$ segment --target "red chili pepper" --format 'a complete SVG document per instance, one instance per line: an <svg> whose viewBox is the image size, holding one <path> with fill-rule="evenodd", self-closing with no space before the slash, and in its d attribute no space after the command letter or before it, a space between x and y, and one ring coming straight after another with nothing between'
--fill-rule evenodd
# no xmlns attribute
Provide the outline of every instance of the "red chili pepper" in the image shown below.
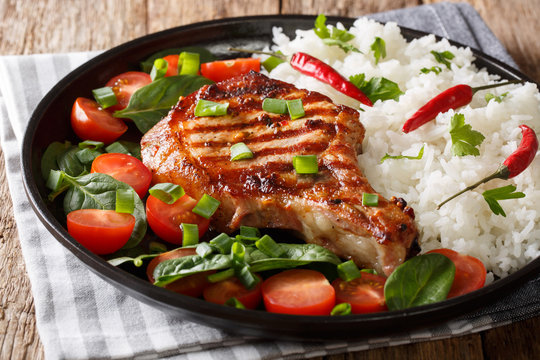
<svg viewBox="0 0 540 360"><path fill-rule="evenodd" d="M435 97L423 106L410 118L405 122L402 128L403 132L407 133L414 130L435 118L439 113L443 113L451 109L455 109L469 104L472 100L473 96L477 91L501 86L511 84L522 82L521 80L515 80L502 83L494 84L478 87L470 87L469 85L459 84L444 91Z"/></svg>
<svg viewBox="0 0 540 360"><path fill-rule="evenodd" d="M328 84L338 91L346 95L355 99L368 106L372 106L373 105L370 99L359 89L330 66L322 61L308 54L301 52L297 52L292 55L290 62L291 66L298 71L304 74L315 78L323 82Z"/></svg>
<svg viewBox="0 0 540 360"><path fill-rule="evenodd" d="M529 166L533 160L538 150L539 144L535 131L526 125L521 125L519 126L522 131L522 138L518 147L502 164L497 171L474 184L467 187L444 201L437 206L437 210L446 203L467 191L471 190L488 181L496 178L505 180L517 176Z"/></svg>

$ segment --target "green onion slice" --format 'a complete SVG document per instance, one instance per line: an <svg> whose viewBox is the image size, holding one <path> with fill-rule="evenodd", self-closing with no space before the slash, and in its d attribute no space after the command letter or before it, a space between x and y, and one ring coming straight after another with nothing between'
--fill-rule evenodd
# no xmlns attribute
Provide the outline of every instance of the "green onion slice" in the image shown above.
<svg viewBox="0 0 540 360"><path fill-rule="evenodd" d="M103 148L104 144L103 142L89 140L85 140L85 141L79 143L78 146L80 149L89 148L93 150L98 150L102 148Z"/></svg>
<svg viewBox="0 0 540 360"><path fill-rule="evenodd" d="M246 226L240 226L240 235L249 238L260 238L261 236L259 229L254 227Z"/></svg>
<svg viewBox="0 0 540 360"><path fill-rule="evenodd" d="M161 58L159 58L154 60L154 63L150 73L150 76L152 80L153 81L164 77L167 71L168 67L168 63L165 59Z"/></svg>
<svg viewBox="0 0 540 360"><path fill-rule="evenodd" d="M217 249L221 254L228 254L231 252L231 248L234 241L226 233L222 233L208 242Z"/></svg>
<svg viewBox="0 0 540 360"><path fill-rule="evenodd" d="M230 150L231 154L231 161L236 161L246 159L253 158L253 153L245 143L241 142L235 144L231 146Z"/></svg>
<svg viewBox="0 0 540 360"><path fill-rule="evenodd" d="M278 244L268 235L264 235L255 243L256 247L263 253L273 258L278 258L282 256L284 252L283 248Z"/></svg>
<svg viewBox="0 0 540 360"><path fill-rule="evenodd" d="M234 276L234 269L230 268L229 269L219 272L212 274L207 277L207 280L212 283L220 282L221 281L225 280Z"/></svg>
<svg viewBox="0 0 540 360"><path fill-rule="evenodd" d="M179 71L179 75L197 75L199 70L200 62L200 57L199 53L182 52L179 57L178 63Z"/></svg>
<svg viewBox="0 0 540 360"><path fill-rule="evenodd" d="M102 108L104 109L117 104L117 99L115 94L111 87L104 87L92 90L92 93L95 99Z"/></svg>
<svg viewBox="0 0 540 360"><path fill-rule="evenodd" d="M296 99L294 100L286 100L288 111L292 120L300 118L306 115L303 106L302 99Z"/></svg>
<svg viewBox="0 0 540 360"><path fill-rule="evenodd" d="M270 98L265 98L263 101L262 105L262 109L267 112L271 113L280 114L286 114L288 111L287 105L287 101L282 99Z"/></svg>
<svg viewBox="0 0 540 360"><path fill-rule="evenodd" d="M167 251L167 248L165 244L155 241L151 241L149 244L149 249L150 253L157 254L162 253Z"/></svg>
<svg viewBox="0 0 540 360"><path fill-rule="evenodd" d="M224 305L232 307L239 309L245 309L245 306L235 297L230 297L224 304Z"/></svg>
<svg viewBox="0 0 540 360"><path fill-rule="evenodd" d="M230 103L219 103L202 99L198 100L194 113L195 115L200 117L205 116L222 116L227 114L227 110Z"/></svg>
<svg viewBox="0 0 540 360"><path fill-rule="evenodd" d="M183 247L188 246L194 245L198 244L199 240L199 232L197 224L182 223L181 228L183 233L182 244Z"/></svg>
<svg viewBox="0 0 540 360"><path fill-rule="evenodd" d="M330 315L333 316L350 315L352 312L352 308L350 304L351 303L340 303L333 308Z"/></svg>
<svg viewBox="0 0 540 360"><path fill-rule="evenodd" d="M196 248L196 253L203 258L207 257L208 256L213 253L213 248L206 242L201 242Z"/></svg>
<svg viewBox="0 0 540 360"><path fill-rule="evenodd" d="M158 183L148 190L151 195L168 204L172 204L174 203L185 194L184 190L180 185L169 183Z"/></svg>
<svg viewBox="0 0 540 360"><path fill-rule="evenodd" d="M116 200L115 211L119 213L124 213L133 214L135 207L135 202L134 198L135 192L131 189L116 189Z"/></svg>
<svg viewBox="0 0 540 360"><path fill-rule="evenodd" d="M373 207L378 206L378 202L379 198L377 194L365 193L363 193L362 196L362 205L366 206L370 206Z"/></svg>
<svg viewBox="0 0 540 360"><path fill-rule="evenodd" d="M206 194L204 194L196 205L192 210L192 212L205 218L208 219L213 215L218 208L220 204L218 200Z"/></svg>
<svg viewBox="0 0 540 360"><path fill-rule="evenodd" d="M297 155L293 157L293 166L295 170L298 174L314 174L318 173L318 160L316 155Z"/></svg>
<svg viewBox="0 0 540 360"><path fill-rule="evenodd" d="M235 275L240 281L247 289L251 289L261 280L251 272L249 265L246 265L241 268L235 271Z"/></svg>
<svg viewBox="0 0 540 360"><path fill-rule="evenodd" d="M239 264L243 264L246 251L245 247L242 243L236 242L235 241L232 245L231 249L232 257L233 261Z"/></svg>
<svg viewBox="0 0 540 360"><path fill-rule="evenodd" d="M337 265L337 271L340 278L345 281L350 281L355 279L361 277L361 272L354 262L354 261L350 260Z"/></svg>
<svg viewBox="0 0 540 360"><path fill-rule="evenodd" d="M65 173L61 171L51 169L46 183L46 187L50 189L54 192L58 191L61 187L63 183Z"/></svg>
<svg viewBox="0 0 540 360"><path fill-rule="evenodd" d="M269 57L260 64L266 69L266 71L270 72L281 63L285 62L285 60L279 58L274 56L271 56ZM277 52L281 54L281 52L279 51Z"/></svg>

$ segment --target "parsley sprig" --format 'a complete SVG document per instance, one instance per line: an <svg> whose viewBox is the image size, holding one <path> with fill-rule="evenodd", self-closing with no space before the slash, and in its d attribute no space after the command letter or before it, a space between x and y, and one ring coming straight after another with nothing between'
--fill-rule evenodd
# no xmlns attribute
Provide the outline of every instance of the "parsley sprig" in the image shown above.
<svg viewBox="0 0 540 360"><path fill-rule="evenodd" d="M525 194L521 192L515 192L517 186L511 185L506 186L488 190L483 192L482 194L485 200L495 215L501 215L506 218L506 214L501 206L498 201L501 200L524 198Z"/></svg>
<svg viewBox="0 0 540 360"><path fill-rule="evenodd" d="M448 60L452 60L455 56L452 52L448 51L439 52L435 51L431 51L431 54L434 56L436 61L444 65L449 69L451 69L451 64Z"/></svg>
<svg viewBox="0 0 540 360"><path fill-rule="evenodd" d="M399 88L398 84L390 80L383 77L374 77L366 81L365 78L365 74L357 74L349 77L349 80L357 87L374 103L378 100L382 101L392 99L397 101L403 93Z"/></svg>
<svg viewBox="0 0 540 360"><path fill-rule="evenodd" d="M384 59L386 56L386 47L385 42L382 38L378 37L375 37L375 39L370 48L373 51L375 59L375 64L379 64L378 63L381 58Z"/></svg>
<svg viewBox="0 0 540 360"><path fill-rule="evenodd" d="M347 53L347 52L351 51L361 53L361 51L353 45L348 43L351 40L355 38L355 36L349 32L345 30L339 29L333 26L327 26L326 21L327 19L325 15L319 14L315 21L314 31L317 36L322 39L325 44L331 46L337 46Z"/></svg>
<svg viewBox="0 0 540 360"><path fill-rule="evenodd" d="M501 103L503 100L508 94L508 92L506 92L502 94L498 96L497 96L491 93L487 93L485 96L486 103L492 100L496 102Z"/></svg>
<svg viewBox="0 0 540 360"><path fill-rule="evenodd" d="M380 163L382 164L385 160L390 159L398 159L396 160L402 159L419 160L423 158L425 143L419 151L418 155L414 156L400 155L391 155L387 153L381 158Z"/></svg>
<svg viewBox="0 0 540 360"><path fill-rule="evenodd" d="M471 125L465 123L465 118L463 114L456 114L451 118L450 128L450 132L452 143L452 154L456 156L461 156L470 155L477 156L480 154L478 147L486 137L479 132L472 129Z"/></svg>

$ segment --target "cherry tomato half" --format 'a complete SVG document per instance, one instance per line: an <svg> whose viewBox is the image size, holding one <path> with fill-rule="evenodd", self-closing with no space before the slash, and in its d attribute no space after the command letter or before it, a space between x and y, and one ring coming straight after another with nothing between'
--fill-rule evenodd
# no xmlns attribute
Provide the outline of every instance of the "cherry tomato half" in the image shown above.
<svg viewBox="0 0 540 360"><path fill-rule="evenodd" d="M128 128L126 124L121 120L112 116L111 113L101 108L98 103L90 99L80 97L76 99L72 108L71 119L71 124L74 131L78 137L84 140L89 140L100 141L108 144L113 142L119 137L126 132Z"/></svg>
<svg viewBox="0 0 540 360"><path fill-rule="evenodd" d="M169 205L153 196L148 196L146 204L146 212L148 224L157 236L166 241L175 244L181 244L183 234L180 225L183 223L197 224L199 231L199 237L202 237L208 228L210 220L196 214L191 211L198 202L186 194L179 199L174 203Z"/></svg>
<svg viewBox="0 0 540 360"><path fill-rule="evenodd" d="M165 288L172 291L189 296L198 297L202 295L204 289L210 284L207 279L208 275L213 273L216 271L207 271L188 276L166 285ZM154 279L153 274L154 270L158 264L166 260L173 259L196 254L195 248L179 248L161 254L153 259L149 264L147 268L147 276L150 282L154 284Z"/></svg>
<svg viewBox="0 0 540 360"><path fill-rule="evenodd" d="M345 281L339 278L333 281L332 284L336 293L336 303L349 303L351 306L351 312L355 314L370 313L383 311L387 310L384 295L384 286L386 279L381 276L363 272L361 277L350 281Z"/></svg>
<svg viewBox="0 0 540 360"><path fill-rule="evenodd" d="M97 156L92 163L91 170L92 173L102 173L107 174L118 180L123 182L131 186L136 191L140 198L143 198L147 192L152 179L152 173L148 169L141 161L134 157L126 154L118 153L108 153Z"/></svg>
<svg viewBox="0 0 540 360"><path fill-rule="evenodd" d="M118 75L110 79L106 84L106 86L111 87L117 98L117 104L108 108L109 109L114 111L121 110L127 107L133 93L140 88L151 83L152 80L149 74L137 71L130 71Z"/></svg>
<svg viewBox="0 0 540 360"><path fill-rule="evenodd" d="M201 64L201 75L216 82L217 82L231 78L236 76L245 74L252 70L258 72L260 71L260 58L236 58L238 59L225 60L210 62Z"/></svg>
<svg viewBox="0 0 540 360"><path fill-rule="evenodd" d="M225 304L226 301L233 297L240 301L247 309L255 309L260 303L262 298L261 291L261 282L257 283L252 289L248 289L242 284L238 278L233 277L228 279L215 283L207 287L203 292L203 296L206 301L218 304Z"/></svg>
<svg viewBox="0 0 540 360"><path fill-rule="evenodd" d="M468 255L464 255L450 249L441 248L443 249L437 249L427 252L430 253L439 253L449 258L454 264L456 268L454 281L447 298L451 298L465 294L481 288L484 286L486 279L486 269L483 263L478 259Z"/></svg>
<svg viewBox="0 0 540 360"><path fill-rule="evenodd" d="M122 248L128 241L135 225L135 217L130 214L118 213L113 210L89 209L80 209L68 213L67 218L67 227L69 234L83 246L94 253L100 255L113 253Z"/></svg>
<svg viewBox="0 0 540 360"><path fill-rule="evenodd" d="M303 269L287 270L272 276L265 280L262 285L262 293L265 306L268 312L299 315L329 315L335 304L335 290L322 273L313 270Z"/></svg>
<svg viewBox="0 0 540 360"><path fill-rule="evenodd" d="M171 76L178 75L178 67L179 55L175 54L177 55L168 55L162 58L167 61L168 65L167 71L166 72L165 77Z"/></svg>

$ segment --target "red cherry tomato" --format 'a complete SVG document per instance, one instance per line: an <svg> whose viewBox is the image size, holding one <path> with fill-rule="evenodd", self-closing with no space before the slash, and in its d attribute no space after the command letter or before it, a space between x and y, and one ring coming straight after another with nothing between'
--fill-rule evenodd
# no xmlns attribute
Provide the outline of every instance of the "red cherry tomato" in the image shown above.
<svg viewBox="0 0 540 360"><path fill-rule="evenodd" d="M451 298L465 294L481 288L484 286L486 279L486 269L483 263L478 259L468 255L464 255L450 249L437 249L427 252L430 253L439 253L449 258L454 264L456 268L454 281L447 298Z"/></svg>
<svg viewBox="0 0 540 360"><path fill-rule="evenodd" d="M252 70L258 72L260 71L260 58L236 58L238 59L225 60L210 62L201 64L201 75L216 82L217 82L231 78L236 76L245 74Z"/></svg>
<svg viewBox="0 0 540 360"><path fill-rule="evenodd" d="M110 79L106 84L106 86L111 87L117 98L117 104L108 108L109 109L114 111L121 110L127 107L128 104L133 93L140 88L151 83L152 80L149 74L142 72L134 71L130 71L118 75Z"/></svg>
<svg viewBox="0 0 540 360"><path fill-rule="evenodd" d="M203 296L206 301L218 304L225 304L226 301L233 297L240 301L247 309L255 309L260 303L262 298L261 291L261 282L257 283L252 289L248 289L242 284L238 278L233 277L228 279L215 283L207 287L203 292Z"/></svg>
<svg viewBox="0 0 540 360"><path fill-rule="evenodd" d="M72 108L71 119L71 124L74 131L78 137L84 140L89 140L100 141L108 144L113 142L127 131L128 127L123 121L112 116L111 113L101 108L98 103L90 99L80 97L76 99Z"/></svg>
<svg viewBox="0 0 540 360"><path fill-rule="evenodd" d="M168 55L162 58L167 61L168 65L167 72L166 71L165 77L171 76L178 75L178 65L179 55Z"/></svg>
<svg viewBox="0 0 540 360"><path fill-rule="evenodd" d="M213 273L216 271L207 271L184 277L171 283L166 285L165 288L172 291L189 296L198 297L202 295L204 289L210 284L207 279L208 275ZM147 276L151 284L155 282L153 275L155 267L160 263L166 260L173 259L196 254L195 248L179 248L161 254L153 259L149 264L147 268Z"/></svg>
<svg viewBox="0 0 540 360"><path fill-rule="evenodd" d="M83 209L70 212L67 216L67 228L70 235L82 245L93 253L101 255L114 253L125 245L129 239L135 225L135 217L130 214L118 213L113 210L89 209Z"/></svg>
<svg viewBox="0 0 540 360"><path fill-rule="evenodd" d="M352 313L357 314L378 312L387 310L384 295L384 286L386 279L381 276L363 272L361 277L350 281L345 281L339 278L333 281L332 284L336 293L336 303L350 303Z"/></svg>
<svg viewBox="0 0 540 360"><path fill-rule="evenodd" d="M102 173L107 174L118 180L123 182L131 186L136 191L140 198L143 198L147 192L152 179L152 173L148 169L141 161L134 157L126 154L118 153L108 153L97 156L92 163L91 170L92 173Z"/></svg>
<svg viewBox="0 0 540 360"><path fill-rule="evenodd" d="M274 275L265 280L262 285L262 293L265 306L268 312L299 315L329 315L335 304L335 293L334 289L322 273L313 270L303 269L292 269Z"/></svg>
<svg viewBox="0 0 540 360"><path fill-rule="evenodd" d="M199 231L199 237L202 237L208 228L210 220L196 214L191 211L198 202L186 194L179 199L174 203L169 205L153 196L148 196L146 204L146 212L148 224L157 236L166 241L175 244L181 244L183 234L180 225L183 223L197 224Z"/></svg>

